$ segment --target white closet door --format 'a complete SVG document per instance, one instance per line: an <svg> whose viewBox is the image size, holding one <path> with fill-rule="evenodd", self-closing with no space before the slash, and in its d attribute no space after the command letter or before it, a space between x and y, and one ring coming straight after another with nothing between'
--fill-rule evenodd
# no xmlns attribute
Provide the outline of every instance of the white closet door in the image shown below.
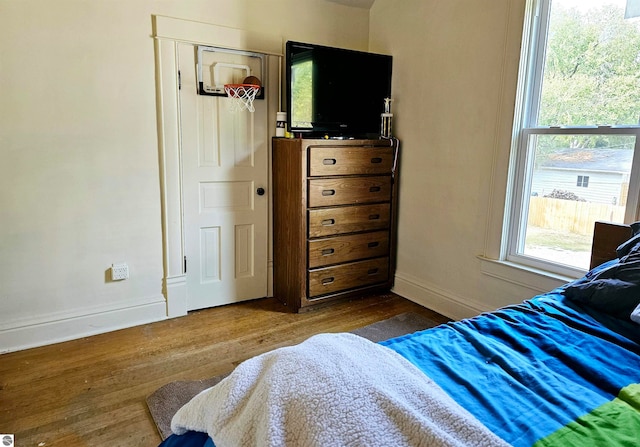
<svg viewBox="0 0 640 447"><path fill-rule="evenodd" d="M188 311L267 296L268 194L259 195L260 188L266 190L268 179L268 161L267 100L256 100L254 114L247 111L229 112L229 98L197 94L195 48L191 45L181 44L178 49L181 78L180 105L184 232L185 243ZM251 65L253 58L238 54L224 55L228 62L240 65Z"/></svg>

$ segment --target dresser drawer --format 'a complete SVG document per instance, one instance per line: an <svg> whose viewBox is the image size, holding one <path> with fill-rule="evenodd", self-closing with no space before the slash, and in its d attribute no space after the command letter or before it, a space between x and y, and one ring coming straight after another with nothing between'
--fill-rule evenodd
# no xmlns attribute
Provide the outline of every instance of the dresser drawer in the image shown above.
<svg viewBox="0 0 640 447"><path fill-rule="evenodd" d="M337 235L337 234L386 229L390 223L390 203L383 203L384 204L350 206L333 208L314 209L308 210L309 238Z"/></svg>
<svg viewBox="0 0 640 447"><path fill-rule="evenodd" d="M310 297L318 296L340 291L384 282L388 280L389 264L389 258L385 257L334 266L310 271L308 275L309 293Z"/></svg>
<svg viewBox="0 0 640 447"><path fill-rule="evenodd" d="M387 256L389 248L389 235L388 231L379 231L375 232L333 237L325 239L313 240L308 243L308 256L309 268L315 268L328 265L368 258Z"/></svg>
<svg viewBox="0 0 640 447"><path fill-rule="evenodd" d="M308 183L308 193L309 207L333 206L336 205L366 203L390 201L391 197L391 176L368 177L343 177L324 179L311 179Z"/></svg>
<svg viewBox="0 0 640 447"><path fill-rule="evenodd" d="M309 176L326 176L359 174L390 174L393 166L393 151L391 147L355 147L313 147L309 148Z"/></svg>

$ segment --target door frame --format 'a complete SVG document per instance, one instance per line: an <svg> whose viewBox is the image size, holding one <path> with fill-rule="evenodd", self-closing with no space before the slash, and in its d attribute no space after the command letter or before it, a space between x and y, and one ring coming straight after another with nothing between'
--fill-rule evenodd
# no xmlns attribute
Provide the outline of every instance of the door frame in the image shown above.
<svg viewBox="0 0 640 447"><path fill-rule="evenodd" d="M163 240L163 259L164 275L162 287L167 305L167 316L171 318L187 314L187 296L186 273L184 269L185 249L184 241L183 198L178 80L178 43L210 46L261 53L279 58L279 65L267 63L265 95L268 123L275 123L280 102L281 71L279 67L282 61L283 41L282 37L188 20L152 15L152 35L154 39L159 157ZM268 296L272 295L272 276L273 269L272 252L271 195L269 190L268 217L268 253L267 258ZM268 169L268 183L271 184L271 156L269 150ZM273 126L268 126L269 131L268 140L273 136Z"/></svg>

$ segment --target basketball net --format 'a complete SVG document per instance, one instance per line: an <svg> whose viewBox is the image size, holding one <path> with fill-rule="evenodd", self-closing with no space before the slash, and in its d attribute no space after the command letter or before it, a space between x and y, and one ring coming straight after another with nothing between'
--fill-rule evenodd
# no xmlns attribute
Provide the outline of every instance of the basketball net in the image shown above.
<svg viewBox="0 0 640 447"><path fill-rule="evenodd" d="M224 87L225 91L230 99L230 104L229 111L234 112L241 111L245 109L251 112L255 111L253 104L253 102L257 94L260 90L260 86L252 84L225 84Z"/></svg>

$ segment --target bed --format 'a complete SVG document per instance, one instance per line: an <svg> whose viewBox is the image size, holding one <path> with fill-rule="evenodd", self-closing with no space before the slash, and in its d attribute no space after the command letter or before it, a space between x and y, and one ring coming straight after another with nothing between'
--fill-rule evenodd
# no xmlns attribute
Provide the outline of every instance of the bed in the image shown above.
<svg viewBox="0 0 640 447"><path fill-rule="evenodd" d="M283 348L248 361L217 386L198 395L175 415L172 425L174 433L162 443L161 447L198 446L215 446L259 444L270 445L382 445L575 446L631 446L640 445L640 233L640 223L629 226L596 223L591 269L584 277L522 303L375 344L350 334L329 334L313 337L297 347ZM304 378L298 383L291 383L295 372Z"/></svg>

